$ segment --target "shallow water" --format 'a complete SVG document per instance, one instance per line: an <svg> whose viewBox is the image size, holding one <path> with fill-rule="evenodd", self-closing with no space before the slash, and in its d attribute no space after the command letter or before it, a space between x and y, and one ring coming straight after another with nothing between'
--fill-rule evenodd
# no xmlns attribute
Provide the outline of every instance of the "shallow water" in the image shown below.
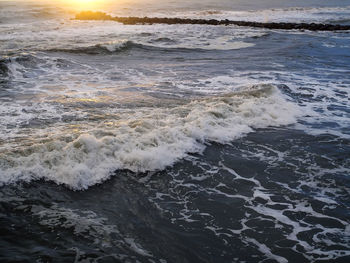
<svg viewBox="0 0 350 263"><path fill-rule="evenodd" d="M36 3L15 5L11 2L0 2L0 137L0 258L3 262L218 262L348 262L350 258L349 196L350 150L350 89L350 32L308 32L259 29L229 26L179 25L123 25L109 21L73 21L73 10ZM333 2L328 7L321 1L303 2L271 1L262 6L253 2L207 1L201 3L165 2L161 5L147 2L104 6L102 10L112 14L160 16L193 17L255 21L274 21L348 23L350 1Z"/></svg>

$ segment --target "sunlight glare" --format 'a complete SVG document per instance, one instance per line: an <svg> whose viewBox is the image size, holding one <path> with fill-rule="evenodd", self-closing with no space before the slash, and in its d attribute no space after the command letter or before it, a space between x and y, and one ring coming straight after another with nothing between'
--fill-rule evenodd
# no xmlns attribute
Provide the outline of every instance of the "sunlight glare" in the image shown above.
<svg viewBox="0 0 350 263"><path fill-rule="evenodd" d="M108 1L104 0L61 0L62 3L67 6L78 10L94 10L102 7Z"/></svg>

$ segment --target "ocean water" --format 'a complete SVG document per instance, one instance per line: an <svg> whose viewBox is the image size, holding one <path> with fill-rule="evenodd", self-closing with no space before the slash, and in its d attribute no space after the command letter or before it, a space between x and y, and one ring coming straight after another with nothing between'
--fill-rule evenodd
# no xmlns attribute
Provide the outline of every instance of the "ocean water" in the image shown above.
<svg viewBox="0 0 350 263"><path fill-rule="evenodd" d="M232 26L185 25L124 25L111 21L72 21L77 11L84 9L73 4L35 1L0 1L0 262L307 262L350 262L350 31L324 32L273 30ZM180 17L268 22L288 22L350 24L350 1L222 0L164 1L112 1L94 8L118 16Z"/></svg>

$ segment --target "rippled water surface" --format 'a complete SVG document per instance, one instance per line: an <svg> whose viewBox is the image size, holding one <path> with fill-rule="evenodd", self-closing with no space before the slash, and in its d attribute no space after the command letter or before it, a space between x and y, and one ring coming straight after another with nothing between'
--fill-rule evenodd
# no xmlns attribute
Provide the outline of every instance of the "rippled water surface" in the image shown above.
<svg viewBox="0 0 350 263"><path fill-rule="evenodd" d="M71 21L76 9L52 3L0 1L0 262L344 262L350 261L350 73L350 36L348 31L320 32L273 30L232 26L186 25L124 25L111 21ZM263 4L257 1L154 1L130 2L104 5L99 9L115 15L156 16L258 21L350 24L350 1L293 1L270 1Z"/></svg>

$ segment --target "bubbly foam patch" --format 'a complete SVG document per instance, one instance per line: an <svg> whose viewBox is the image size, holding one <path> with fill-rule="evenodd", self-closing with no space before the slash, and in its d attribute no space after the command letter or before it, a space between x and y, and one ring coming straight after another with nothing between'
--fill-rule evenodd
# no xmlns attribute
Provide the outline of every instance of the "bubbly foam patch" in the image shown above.
<svg viewBox="0 0 350 263"><path fill-rule="evenodd" d="M94 128L82 134L67 138L66 134L55 134L44 141L27 146L23 143L17 146L16 151L8 150L1 153L0 165L1 173L0 179L2 184L11 183L20 180L44 179L53 181L59 184L64 184L74 189L84 189L108 179L115 170L122 169L127 169L134 172L141 172L161 170L192 153L199 153L203 151L207 142L228 143L256 129L271 126L287 125L296 122L296 117L302 114L296 105L285 100L277 88L271 85L255 86L221 97L215 97L199 100L195 100L185 105L169 108L148 108L135 112L120 113L114 120L103 121Z"/></svg>
<svg viewBox="0 0 350 263"><path fill-rule="evenodd" d="M112 239L112 235L120 235L119 231L115 225L110 225L106 218L101 218L97 216L97 214L91 211L82 211L70 209L58 206L56 203L49 208L46 208L42 206L38 205L34 205L30 207L22 206L19 208L29 209L33 216L39 217L39 224L45 226L52 228L59 227L67 229L72 229L73 233L77 236L81 236L85 238L93 239L95 245L100 245L103 247L110 247L114 245Z"/></svg>

